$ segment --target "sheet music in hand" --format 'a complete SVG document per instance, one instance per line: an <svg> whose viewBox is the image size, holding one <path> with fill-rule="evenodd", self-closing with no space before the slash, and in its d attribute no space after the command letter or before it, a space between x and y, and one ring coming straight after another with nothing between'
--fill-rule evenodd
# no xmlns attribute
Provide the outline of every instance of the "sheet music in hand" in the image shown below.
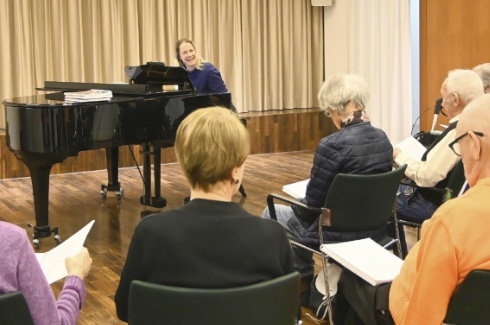
<svg viewBox="0 0 490 325"><path fill-rule="evenodd" d="M36 256L47 279L50 284L62 279L68 275L65 265L65 260L66 258L77 254L83 247L85 240L95 221L93 220L69 238L51 250L45 253L36 253Z"/></svg>
<svg viewBox="0 0 490 325"><path fill-rule="evenodd" d="M364 239L346 242L330 244L325 244L321 246L321 250L330 257L369 283L374 286L383 283L392 281L399 273L404 261L369 238Z"/></svg>
<svg viewBox="0 0 490 325"><path fill-rule="evenodd" d="M396 145L395 146L396 148L400 148L402 152L410 156L415 159L420 160L421 160L423 155L427 149L426 147L425 147L417 140L412 136L409 136Z"/></svg>
<svg viewBox="0 0 490 325"><path fill-rule="evenodd" d="M306 195L306 190L309 179L289 184L283 186L282 191L295 198L304 198Z"/></svg>

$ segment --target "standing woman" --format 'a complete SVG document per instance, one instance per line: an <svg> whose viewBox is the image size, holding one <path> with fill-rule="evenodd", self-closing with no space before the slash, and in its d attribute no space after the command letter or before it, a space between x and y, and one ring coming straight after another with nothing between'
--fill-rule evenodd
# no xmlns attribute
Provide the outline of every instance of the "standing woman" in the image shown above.
<svg viewBox="0 0 490 325"><path fill-rule="evenodd" d="M200 56L197 53L193 42L186 38L179 39L176 44L176 57L180 66L184 67L188 72L191 81L198 93L212 94L213 93L224 93L228 91L219 71L214 65L206 61Z"/></svg>

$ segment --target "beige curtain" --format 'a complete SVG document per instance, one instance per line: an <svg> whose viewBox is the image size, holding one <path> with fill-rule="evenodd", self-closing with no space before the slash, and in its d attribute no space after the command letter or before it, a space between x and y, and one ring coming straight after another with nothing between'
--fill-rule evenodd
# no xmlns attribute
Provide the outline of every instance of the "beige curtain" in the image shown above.
<svg viewBox="0 0 490 325"><path fill-rule="evenodd" d="M239 112L312 107L317 105L316 94L323 80L323 36L321 7L312 7L309 0L0 0L0 79L0 99L39 94L34 88L43 86L45 80L91 82L125 82L124 66L144 64L148 61L162 61L169 65L176 65L175 54L175 43L178 38L187 37L194 40L198 53L218 67L222 74ZM4 107L0 111L0 129L5 127Z"/></svg>
<svg viewBox="0 0 490 325"><path fill-rule="evenodd" d="M397 143L410 135L412 120L412 50L410 31L410 0L391 1L375 0L348 0L349 22L348 27L349 33L349 48L353 51L349 52L349 65L353 70L365 77L371 89L371 97L369 111L371 121L386 132L393 143Z"/></svg>

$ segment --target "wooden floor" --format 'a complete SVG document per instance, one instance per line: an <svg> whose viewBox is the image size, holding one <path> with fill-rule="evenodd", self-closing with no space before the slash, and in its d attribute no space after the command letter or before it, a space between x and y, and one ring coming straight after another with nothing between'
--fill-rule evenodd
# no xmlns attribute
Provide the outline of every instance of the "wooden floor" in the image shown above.
<svg viewBox="0 0 490 325"><path fill-rule="evenodd" d="M160 211L167 211L183 204L183 200L189 193L185 179L176 163L162 165L162 194L168 201L167 208L157 209L140 205L139 198L143 191L142 181L136 168L120 169L120 181L125 191L123 199L118 199L114 193L108 193L106 200L100 196L100 185L107 181L106 171L50 175L50 225L59 227L61 237L67 238L91 220L95 219L95 223L87 239L86 244L93 259L93 266L86 280L88 295L81 313L79 323L83 325L116 324L124 324L117 319L113 300L132 234L140 219L148 214ZM247 210L256 215L260 215L266 204L266 194L273 192L280 193L283 185L308 178L312 162L313 151L253 155L248 159L243 183L248 195L245 199L238 194L234 196L234 201L238 202ZM25 227L30 223L34 223L32 189L30 178L0 179L0 219ZM43 239L39 252L51 249L54 245L54 239ZM61 289L63 280L52 285L56 296ZM303 316L304 325L312 325L316 323ZM303 313L312 311L304 309Z"/></svg>

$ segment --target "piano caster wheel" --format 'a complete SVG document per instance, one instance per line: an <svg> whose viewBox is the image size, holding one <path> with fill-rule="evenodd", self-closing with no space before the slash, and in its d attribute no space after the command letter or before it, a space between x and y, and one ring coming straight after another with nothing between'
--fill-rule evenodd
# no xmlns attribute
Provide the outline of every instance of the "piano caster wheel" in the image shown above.
<svg viewBox="0 0 490 325"><path fill-rule="evenodd" d="M116 195L118 198L122 198L124 194L124 189L121 188L119 191L116 191Z"/></svg>
<svg viewBox="0 0 490 325"><path fill-rule="evenodd" d="M62 241L61 236L57 234L57 235L54 236L54 239L56 243L56 245L59 245Z"/></svg>
<svg viewBox="0 0 490 325"><path fill-rule="evenodd" d="M38 249L40 246L40 239L33 239L33 242L32 240L34 248Z"/></svg>
<svg viewBox="0 0 490 325"><path fill-rule="evenodd" d="M105 199L107 196L107 191L108 190L104 189L100 191L100 193L103 199Z"/></svg>

